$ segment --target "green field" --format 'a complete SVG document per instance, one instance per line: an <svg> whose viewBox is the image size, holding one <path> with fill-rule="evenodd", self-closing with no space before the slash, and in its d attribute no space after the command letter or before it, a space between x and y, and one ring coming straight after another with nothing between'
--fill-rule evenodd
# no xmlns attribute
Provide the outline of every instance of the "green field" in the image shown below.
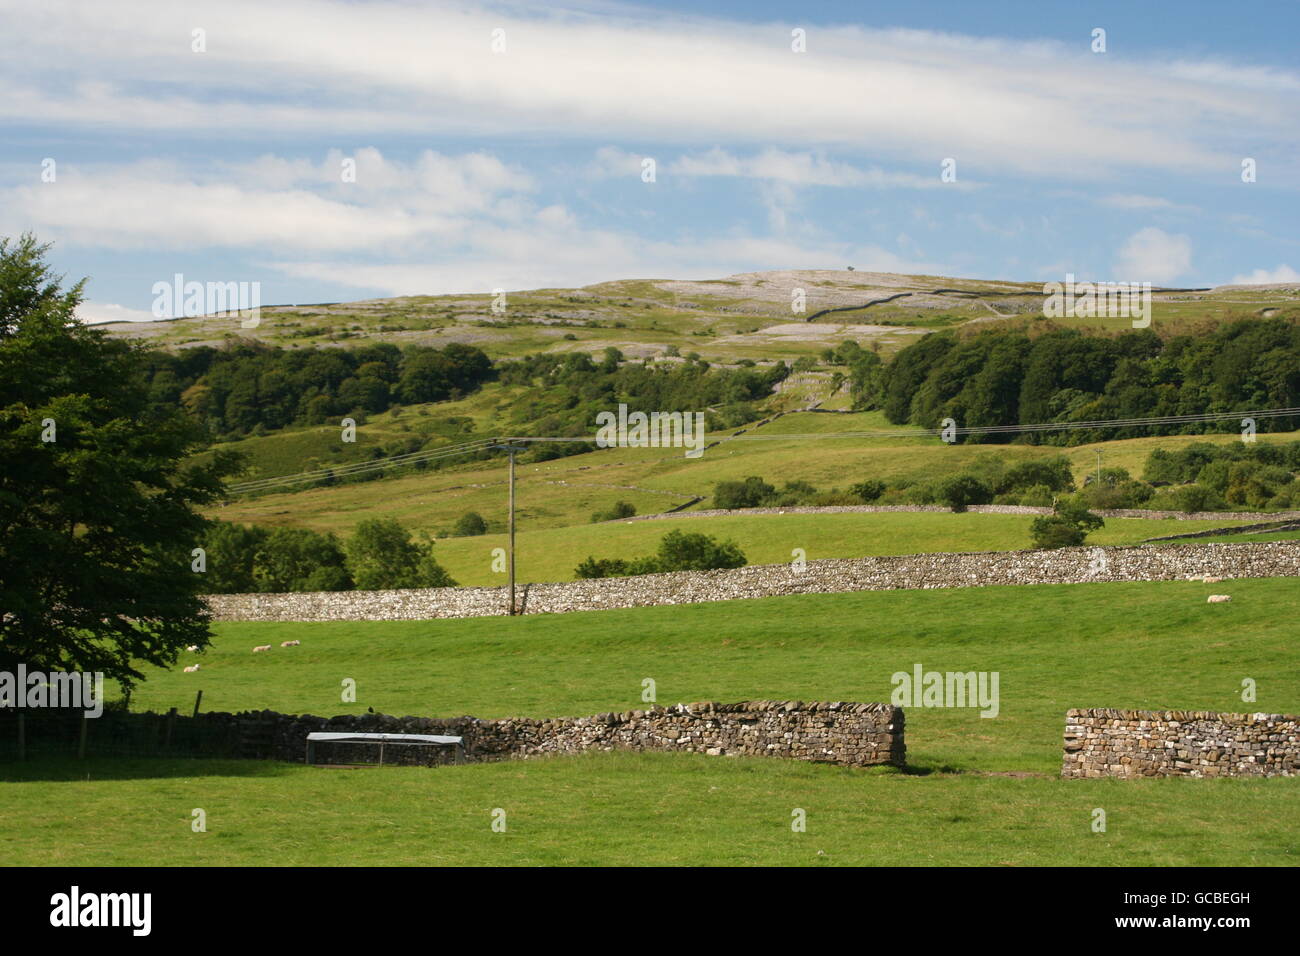
<svg viewBox="0 0 1300 956"><path fill-rule="evenodd" d="M631 502L641 514L664 512L697 496L705 497L692 511L712 507L711 495L716 482L758 475L770 482L805 481L822 490L843 489L866 478L922 481L962 471L988 457L1009 463L1064 454L1071 462L1077 481L1096 467L1098 450L1105 468L1121 467L1138 477L1152 449L1176 449L1194 442L1220 443L1240 440L1234 435L1172 436L1121 440L1067 447L1022 445L945 445L936 439L906 437L908 430L888 424L879 411L840 415L792 413L690 459L674 449L608 449L541 463L518 465L517 523L521 531L588 524L592 514L620 500ZM366 517L395 517L411 530L441 531L467 511L477 511L499 530L505 530L506 470L504 459L368 482L239 498L208 511L211 517L270 526L289 525L347 534ZM275 447L277 442L312 440L324 449L338 438L338 429L314 429L306 439L303 432L284 432L234 445L246 452L253 441L268 473L297 473L292 452ZM455 408L471 416L496 407L489 390ZM394 436L392 418L377 415L375 435L364 439L374 446ZM856 438L844 432L895 432L898 437ZM1260 435L1260 441L1294 441L1300 433ZM407 411L395 425L413 427L423 419ZM1023 547L1026 537L995 546ZM370 425L358 428L359 444ZM304 459L314 465L320 456Z"/></svg>
<svg viewBox="0 0 1300 956"><path fill-rule="evenodd" d="M1300 652L1292 639L1300 592L1290 578L1216 584L1234 597L1230 605L1205 605L1208 586L1184 582L1074 585L840 594L561 615L420 622L220 625L199 675L156 671L134 696L133 709L189 708L201 686L205 709L333 713L366 711L433 716L575 715L639 707L642 678L656 680L659 702L749 699L888 700L893 672L912 668L998 671L1001 714L989 720L968 709L907 709L908 768L859 770L770 760L655 754L602 754L495 765L348 771L259 763L40 759L0 767L0 848L15 863L527 864L600 863L1255 865L1300 863L1300 788L1295 780L1059 780L1064 712L1071 707L1300 712ZM1091 809L1105 807L1110 821L1105 835L1089 830ZM1243 705L1238 694L1244 677L1258 681L1259 701ZM790 813L796 807L808 810L808 833L791 833ZM208 811L209 833L189 832L193 807ZM357 680L358 703L339 704L340 681ZM508 832L490 831L490 812L507 810ZM260 642L277 645L270 655L249 653ZM298 649L278 648L290 636L304 642Z"/></svg>
<svg viewBox="0 0 1300 956"><path fill-rule="evenodd" d="M790 563L795 548L803 549L807 560L924 553L1022 550L1032 547L1030 528L1035 516L944 512L869 513L701 516L647 521L620 521L523 532L516 535L517 574L520 581L537 582L574 580L574 568L587 556L628 558L654 553L663 535L672 530L701 533L737 542L751 564ZM434 555L460 585L492 586L504 583L505 573L492 571L493 549L507 547L506 534L440 539ZM1230 526L1233 522L1172 519L1110 519L1103 528L1089 535L1089 546L1135 545L1150 537ZM1255 537L1226 536L1207 540L1263 540Z"/></svg>

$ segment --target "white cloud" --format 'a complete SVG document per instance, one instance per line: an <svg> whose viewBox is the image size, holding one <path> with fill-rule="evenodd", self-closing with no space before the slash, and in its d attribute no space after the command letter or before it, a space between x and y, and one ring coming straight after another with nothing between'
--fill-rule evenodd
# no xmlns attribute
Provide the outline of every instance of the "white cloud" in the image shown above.
<svg viewBox="0 0 1300 956"><path fill-rule="evenodd" d="M146 322L155 320L155 316L148 310L131 309L118 304L110 303L100 303L85 301L76 308L76 315L87 324L97 324L111 322Z"/></svg>
<svg viewBox="0 0 1300 956"><path fill-rule="evenodd" d="M955 156L966 169L1006 166L1047 175L1091 177L1107 169L1140 168L1218 171L1238 161L1221 146L1237 132L1277 145L1278 155L1294 154L1298 131L1291 121L1300 80L1289 71L1192 61L1114 60L1100 70L1085 45L981 39L921 31L823 27L811 29L807 54L790 53L788 25L703 19L602 3L598 10L548 10L519 6L329 0L227 0L159 6L154 0L116 0L111 4L50 0L37 4L3 1L6 34L21 38L0 64L0 120L52 126L165 130L222 137L325 130L425 132L585 139L596 129L604 137L708 146L723 142L853 148L912 162L924 178L943 156ZM192 53L189 40L196 23L207 29L208 53ZM507 52L491 52L490 31L506 30Z"/></svg>
<svg viewBox="0 0 1300 956"><path fill-rule="evenodd" d="M1300 282L1300 272L1287 265L1280 265L1273 270L1257 269L1248 274L1239 274L1230 281L1232 285L1257 285L1281 283L1293 283Z"/></svg>
<svg viewBox="0 0 1300 956"><path fill-rule="evenodd" d="M1145 210L1186 208L1164 198L1138 194L1109 194L1098 200L1100 204L1116 208Z"/></svg>
<svg viewBox="0 0 1300 956"><path fill-rule="evenodd" d="M1189 272L1191 267L1191 241L1186 235L1172 235L1154 227L1146 227L1136 232L1125 241L1118 253L1115 265L1116 275L1124 277L1125 281L1149 282L1157 284L1166 284Z"/></svg>
<svg viewBox="0 0 1300 956"><path fill-rule="evenodd" d="M0 226L35 230L53 239L114 249L236 247L250 249L287 246L309 250L349 250L358 247L398 251L423 240L453 241L466 235L482 221L517 221L529 213L517 200L535 187L530 176L481 151L452 157L426 150L414 162L405 164L386 159L372 147L347 157L335 150L319 163L265 156L249 163L225 166L222 177L188 174L168 163L149 161L122 166L81 169L66 163L60 166L57 181L0 189ZM356 182L343 182L341 171L343 158L356 158Z"/></svg>

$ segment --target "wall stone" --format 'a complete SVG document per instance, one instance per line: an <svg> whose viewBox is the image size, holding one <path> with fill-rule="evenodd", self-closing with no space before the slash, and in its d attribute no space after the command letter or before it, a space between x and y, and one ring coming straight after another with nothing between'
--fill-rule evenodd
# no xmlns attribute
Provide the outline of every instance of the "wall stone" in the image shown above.
<svg viewBox="0 0 1300 956"><path fill-rule="evenodd" d="M143 729L155 755L167 753L305 762L307 735L312 732L436 734L464 737L464 761L483 762L592 751L633 750L776 757L853 766L885 764L904 765L904 712L896 705L874 703L779 701L761 700L733 703L701 702L581 717L480 719L472 717L434 718L372 714L334 716L286 715L268 711L238 713L207 712L196 717L110 712L92 723L89 752L93 754L130 728ZM454 746L385 746L384 763L428 766L452 763L458 758ZM378 745L315 743L317 763L376 763ZM77 719L56 720L32 721L33 752L40 752L42 742L75 741Z"/></svg>
<svg viewBox="0 0 1300 956"><path fill-rule="evenodd" d="M1106 709L1074 709L1067 711L1062 774L1064 778L1166 776L1215 777L1230 776L1300 776L1300 716L1220 713L1201 711L1168 711L1158 712Z"/></svg>
<svg viewBox="0 0 1300 956"><path fill-rule="evenodd" d="M792 565L754 565L732 570L685 572L529 585L520 589L522 613L532 614L679 604L786 595L898 589L935 589L992 585L1179 580L1209 575L1226 579L1260 577L1300 576L1300 541L1203 544L1174 547L1073 548L1003 552L921 554L868 558L808 561L801 571ZM208 596L208 604L216 621L318 621L423 620L503 615L507 612L507 588L476 588L223 595Z"/></svg>

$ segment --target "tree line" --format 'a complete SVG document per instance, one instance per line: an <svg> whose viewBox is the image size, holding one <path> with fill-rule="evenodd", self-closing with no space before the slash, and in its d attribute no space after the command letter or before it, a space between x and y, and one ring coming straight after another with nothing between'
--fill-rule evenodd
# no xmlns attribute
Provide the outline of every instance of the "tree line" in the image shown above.
<svg viewBox="0 0 1300 956"><path fill-rule="evenodd" d="M951 332L930 334L902 350L886 365L876 353L858 350L849 356L851 393L858 409L881 409L889 422L935 429L948 417L963 427L1164 417L1300 406L1300 327L1284 318L1233 320L1207 332L1162 338L1149 328L1108 336L1055 328L1038 335L1019 331L991 331L968 335ZM1020 441L1065 445L1162 434L1192 434L1238 430L1239 422L1173 424L1030 434L964 436L966 442ZM1259 431L1289 431L1300 427L1300 416L1259 420Z"/></svg>

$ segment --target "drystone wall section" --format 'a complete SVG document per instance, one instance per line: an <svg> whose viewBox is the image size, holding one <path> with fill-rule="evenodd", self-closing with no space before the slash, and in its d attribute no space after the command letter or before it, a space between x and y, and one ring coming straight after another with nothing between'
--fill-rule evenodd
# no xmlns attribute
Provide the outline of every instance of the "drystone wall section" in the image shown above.
<svg viewBox="0 0 1300 956"><path fill-rule="evenodd" d="M671 512L639 515L618 519L618 521L644 521L701 517L718 517L756 515L841 514L914 513L953 513L953 508L940 505L840 505L836 506L809 506L765 507L742 509L706 509L687 512ZM1107 518L1120 518L1229 521L1282 521L1300 518L1300 511L1258 512L1190 512L1131 509L1091 509L1095 514ZM1007 505L970 505L965 511L974 514L1025 515L1047 515L1055 513L1052 507L1043 506Z"/></svg>
<svg viewBox="0 0 1300 956"><path fill-rule="evenodd" d="M1219 713L1203 711L1173 711L1155 712L1108 709L1074 709L1067 711L1062 776L1069 778L1163 776L1215 777L1230 776L1300 776L1300 716Z"/></svg>
<svg viewBox="0 0 1300 956"><path fill-rule="evenodd" d="M934 589L998 585L1179 580L1207 575L1225 578L1300 576L1300 540L1257 543L1219 543L1174 547L1076 548L1011 552L939 553L870 558L808 561L801 569L793 565L758 565L729 570L661 574L530 585L522 591L521 612L529 614L680 604L788 595L898 589ZM219 595L207 598L215 621L316 621L423 620L505 615L508 599L505 588L479 588Z"/></svg>
<svg viewBox="0 0 1300 956"><path fill-rule="evenodd" d="M305 762L307 735L313 732L352 733L435 734L464 737L463 758L468 763L613 750L659 751L741 756L765 756L855 766L905 763L904 714L900 707L877 703L778 701L759 700L736 703L701 702L573 718L540 719L514 718L487 720L472 717L434 718L372 714L334 716L286 715L268 711L234 714L213 712L192 716L109 713L95 723L90 750L114 736L110 723L134 722L149 727L167 725L166 734L172 752ZM386 745L384 764L437 765L455 762L460 756L452 746ZM377 744L314 743L317 763L376 763L379 755ZM62 728L68 737L76 728Z"/></svg>

